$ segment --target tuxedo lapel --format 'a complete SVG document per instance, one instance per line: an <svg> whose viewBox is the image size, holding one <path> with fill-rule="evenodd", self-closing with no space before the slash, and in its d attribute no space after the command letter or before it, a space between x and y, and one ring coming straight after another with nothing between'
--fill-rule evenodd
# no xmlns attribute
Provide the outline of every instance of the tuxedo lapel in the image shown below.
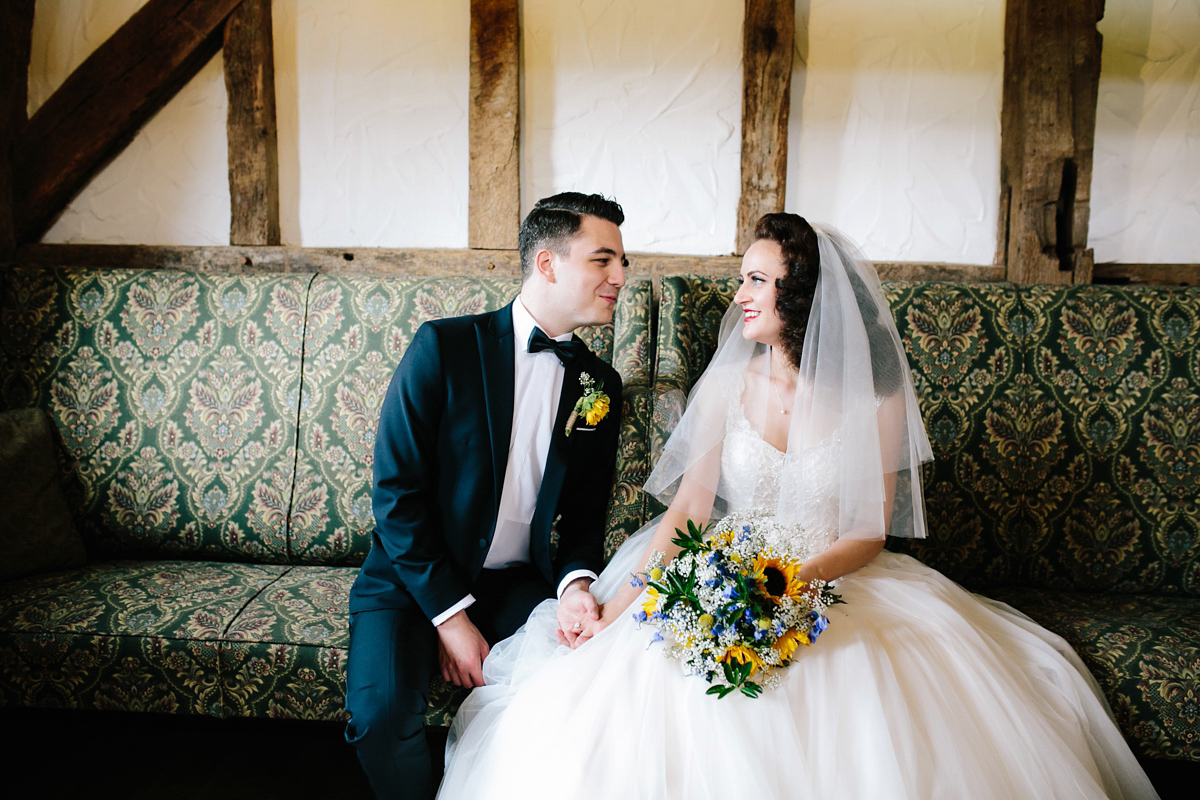
<svg viewBox="0 0 1200 800"><path fill-rule="evenodd" d="M555 512L566 471L570 440L565 431L568 419L582 393L582 388L579 379L583 369L583 358L576 358L565 370L551 441L533 518L531 522L531 557L534 564L542 566L546 571L550 572L549 538L550 526Z"/></svg>
<svg viewBox="0 0 1200 800"><path fill-rule="evenodd" d="M494 481L494 503L498 510L505 478L511 434L515 386L515 373L512 310L511 304L491 315L476 328L483 375L483 384L492 456Z"/></svg>

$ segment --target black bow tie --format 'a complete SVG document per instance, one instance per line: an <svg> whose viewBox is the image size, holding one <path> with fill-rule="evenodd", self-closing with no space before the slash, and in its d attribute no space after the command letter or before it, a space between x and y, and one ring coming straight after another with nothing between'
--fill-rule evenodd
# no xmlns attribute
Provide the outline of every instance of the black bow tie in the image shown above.
<svg viewBox="0 0 1200 800"><path fill-rule="evenodd" d="M575 359L580 356L585 348L583 342L573 338L565 341L558 341L551 338L535 325L531 334L528 344L528 352L537 353L546 350L552 350L564 366L568 365Z"/></svg>

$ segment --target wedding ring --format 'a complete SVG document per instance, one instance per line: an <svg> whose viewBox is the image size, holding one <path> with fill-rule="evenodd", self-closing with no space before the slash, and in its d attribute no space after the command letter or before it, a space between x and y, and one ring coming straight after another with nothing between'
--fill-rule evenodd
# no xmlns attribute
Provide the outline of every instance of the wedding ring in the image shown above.
<svg viewBox="0 0 1200 800"><path fill-rule="evenodd" d="M577 621L574 625L573 628L575 630L580 630L581 628L581 623Z"/></svg>

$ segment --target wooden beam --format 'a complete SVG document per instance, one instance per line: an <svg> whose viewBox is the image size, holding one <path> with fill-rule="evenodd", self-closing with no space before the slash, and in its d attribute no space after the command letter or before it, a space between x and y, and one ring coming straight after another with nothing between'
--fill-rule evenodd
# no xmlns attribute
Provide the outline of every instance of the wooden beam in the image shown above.
<svg viewBox="0 0 1200 800"><path fill-rule="evenodd" d="M1093 145L1100 65L1101 39L1096 26L1103 14L1104 0L1008 0L1006 8L1005 51L1001 135L1001 205L997 263L1006 264L1009 280L1026 283L1091 283L1094 254L1087 246Z"/></svg>
<svg viewBox="0 0 1200 800"><path fill-rule="evenodd" d="M1138 264L1104 263L1094 265L1093 279L1095 283L1116 284L1172 286L1200 286L1200 264Z"/></svg>
<svg viewBox="0 0 1200 800"><path fill-rule="evenodd" d="M225 25L223 56L228 103L227 128L229 177L231 204L230 243L237 245L280 245L280 230L279 166L275 92L271 0L243 0L230 15Z"/></svg>
<svg viewBox="0 0 1200 800"><path fill-rule="evenodd" d="M468 246L474 248L516 248L520 216L519 151L519 29L518 0L470 0L470 57Z"/></svg>
<svg viewBox="0 0 1200 800"><path fill-rule="evenodd" d="M0 4L0 263L6 262L11 256L16 243L14 223L13 181L14 140L27 118L28 69L30 59L34 5L34 0L12 0Z"/></svg>
<svg viewBox="0 0 1200 800"><path fill-rule="evenodd" d="M222 46L221 24L240 0L149 0L115 33L87 58L37 111L18 137L14 171L15 226L18 243L39 239L76 194L131 140L143 123L156 113Z"/></svg>
<svg viewBox="0 0 1200 800"><path fill-rule="evenodd" d="M794 0L746 0L743 30L743 87L741 155L741 190L737 215L737 252L742 253L753 241L753 226L764 213L783 211L786 185L787 139L795 25Z"/></svg>
<svg viewBox="0 0 1200 800"><path fill-rule="evenodd" d="M280 272L381 275L468 275L505 274L515 277L519 274L519 258L517 250L356 248L352 249L281 247L27 244L19 247L14 257L17 264L50 267L92 267L118 269L177 269L200 272L232 273L245 272ZM643 253L630 253L629 278L643 278L685 273L737 276L742 260L735 256L701 256ZM933 280L959 282L1003 281L1003 269L995 266L895 262L875 264L883 280Z"/></svg>

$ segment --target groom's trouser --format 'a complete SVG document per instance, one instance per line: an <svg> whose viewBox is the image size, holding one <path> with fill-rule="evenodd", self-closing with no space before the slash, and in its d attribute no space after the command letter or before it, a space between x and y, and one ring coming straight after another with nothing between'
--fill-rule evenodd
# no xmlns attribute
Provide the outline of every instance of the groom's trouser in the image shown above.
<svg viewBox="0 0 1200 800"><path fill-rule="evenodd" d="M429 681L438 668L437 630L414 603L409 608L364 611L351 614L347 680L346 709L350 715L345 739L356 746L360 762L378 799L409 798L417 800L432 798L435 792L431 755L424 733L424 715L428 705ZM534 607L543 600L554 596L554 590L534 567L524 566L501 570L484 570L470 591L477 601L466 612L490 645L512 634L523 624Z"/></svg>

